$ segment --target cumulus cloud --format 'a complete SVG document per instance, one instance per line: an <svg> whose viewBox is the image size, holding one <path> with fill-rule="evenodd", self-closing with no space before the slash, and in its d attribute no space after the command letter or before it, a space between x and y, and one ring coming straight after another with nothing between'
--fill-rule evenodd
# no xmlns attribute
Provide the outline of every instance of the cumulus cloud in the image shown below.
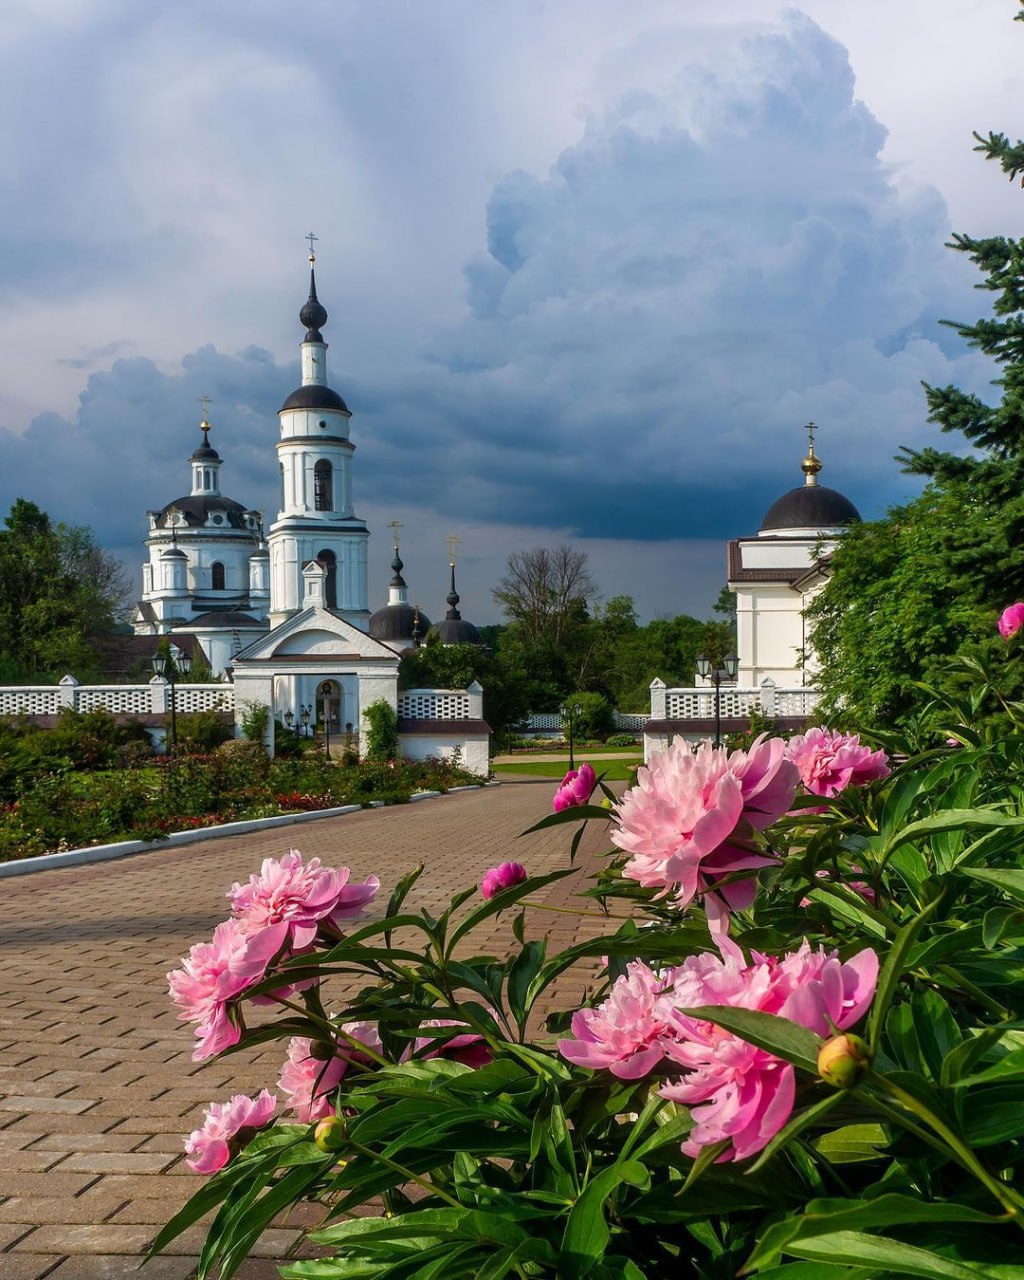
<svg viewBox="0 0 1024 1280"><path fill-rule="evenodd" d="M803 422L815 418L829 482L871 513L908 491L889 459L898 445L930 441L919 381L955 382L987 395L990 368L936 323L941 315L976 316L973 276L942 245L950 222L941 195L886 166L884 125L859 100L846 48L798 11L773 22L699 24L672 4L652 5L650 21L601 7L614 31L585 69L571 34L586 9L539 8L534 16L547 44L533 57L516 8L382 6L402 31L360 6L313 5L321 41L262 2L242 29L215 6L191 4L151 13L110 0L94 0L84 24L66 3L53 7L52 74L63 89L38 105L35 145L6 135L1 337L10 368L8 404L39 403L39 368L85 389L73 412L37 414L24 434L0 431L0 509L22 493L63 518L92 523L103 541L137 560L148 508L185 491L200 394L209 394L227 493L272 513L276 499L276 407L294 383L300 274L279 250L325 210L335 236L320 292L331 313L333 381L355 411L356 497L370 519L403 518L414 541L470 529L480 562L465 565L479 595L514 547L572 536L591 549L607 595L643 580L650 614L681 579L694 595L673 597L668 611L710 604L723 577L721 539L752 531L775 496L798 481ZM483 185L481 155L512 155L501 69L534 65L546 90L531 106L529 156ZM21 54L32 32L21 6L0 80L0 107L30 99L35 59ZM567 143L548 168L538 160L546 110ZM389 553L378 521L373 542L381 579ZM557 103L550 96L564 47L567 87ZM589 76L581 116L568 109Z"/></svg>

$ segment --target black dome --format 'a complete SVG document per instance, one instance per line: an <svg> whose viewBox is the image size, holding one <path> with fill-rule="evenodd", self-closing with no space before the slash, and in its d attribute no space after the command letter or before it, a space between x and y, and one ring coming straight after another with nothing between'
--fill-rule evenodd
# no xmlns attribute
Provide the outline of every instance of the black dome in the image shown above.
<svg viewBox="0 0 1024 1280"><path fill-rule="evenodd" d="M165 505L157 514L156 525L160 528L166 528L168 515L173 511L177 511L184 515L186 525L190 528L206 527L209 515L220 513L224 518L224 524L229 527L239 529L247 528L244 519L247 510L242 504L224 496L191 496L181 497Z"/></svg>
<svg viewBox="0 0 1024 1280"><path fill-rule="evenodd" d="M818 528L829 528L861 521L860 514L850 500L834 489L816 485L805 485L793 489L783 495L770 507L761 524L761 531L783 531L793 529Z"/></svg>
<svg viewBox="0 0 1024 1280"><path fill-rule="evenodd" d="M320 384L311 384L300 387L290 394L282 406L281 411L296 409L325 409L338 410L347 414L350 412L342 397L328 387Z"/></svg>
<svg viewBox="0 0 1024 1280"><path fill-rule="evenodd" d="M251 628L268 629L269 624L262 622L248 614L235 610L215 610L199 613L195 618L182 625L186 627L230 627L234 629Z"/></svg>
<svg viewBox="0 0 1024 1280"><path fill-rule="evenodd" d="M486 644L476 627L471 623L458 616L457 618L447 618L432 629L431 634L443 645L468 644L484 648Z"/></svg>
<svg viewBox="0 0 1024 1280"><path fill-rule="evenodd" d="M414 606L406 603L383 606L371 615L368 626L370 637L389 644L398 641L412 641L415 616L418 612L419 625L418 632L421 639L425 637L432 624L422 611L417 611Z"/></svg>
<svg viewBox="0 0 1024 1280"><path fill-rule="evenodd" d="M191 456L191 461L221 461L220 456L214 448L206 442L195 450Z"/></svg>

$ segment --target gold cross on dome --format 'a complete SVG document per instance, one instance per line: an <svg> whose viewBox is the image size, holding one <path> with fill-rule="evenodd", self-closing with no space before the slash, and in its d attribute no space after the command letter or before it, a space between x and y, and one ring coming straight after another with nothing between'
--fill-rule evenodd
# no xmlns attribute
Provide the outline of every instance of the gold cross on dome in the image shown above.
<svg viewBox="0 0 1024 1280"><path fill-rule="evenodd" d="M207 395L203 395L198 398L202 408L202 415L201 428L206 434L210 430L209 415L209 404L212 403L211 398Z"/></svg>
<svg viewBox="0 0 1024 1280"><path fill-rule="evenodd" d="M809 450L812 455L814 451L814 432L818 429L813 421L807 423L806 428L809 438Z"/></svg>
<svg viewBox="0 0 1024 1280"><path fill-rule="evenodd" d="M445 540L448 542L450 554L450 563L454 565L456 558L456 553L455 549L457 544L462 540L455 535L451 535Z"/></svg>
<svg viewBox="0 0 1024 1280"><path fill-rule="evenodd" d="M398 520L392 520L388 523L393 533L393 543L396 553L399 548L399 537L398 530L404 526Z"/></svg>
<svg viewBox="0 0 1024 1280"><path fill-rule="evenodd" d="M308 255L310 263L315 263L316 259L314 244L318 241L318 237L314 233L310 232L305 237L309 242L309 255Z"/></svg>

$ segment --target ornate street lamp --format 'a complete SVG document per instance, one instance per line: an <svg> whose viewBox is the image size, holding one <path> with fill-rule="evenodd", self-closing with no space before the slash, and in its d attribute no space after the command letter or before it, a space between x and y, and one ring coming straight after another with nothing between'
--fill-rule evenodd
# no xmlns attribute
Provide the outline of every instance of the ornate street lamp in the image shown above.
<svg viewBox="0 0 1024 1280"><path fill-rule="evenodd" d="M284 721L287 729L291 731L295 722L295 714L290 709L284 713Z"/></svg>
<svg viewBox="0 0 1024 1280"><path fill-rule="evenodd" d="M306 737L309 733L308 728L312 713L312 705L300 705L300 718L302 726L302 736Z"/></svg>
<svg viewBox="0 0 1024 1280"><path fill-rule="evenodd" d="M714 685L715 693L714 703L715 709L715 739L714 744L716 748L721 747L721 685L726 682L734 682L738 673L739 660L736 654L730 654L724 658L722 667L716 669L711 659L705 655L698 656L696 660L696 672L702 679L710 681Z"/></svg>
<svg viewBox="0 0 1024 1280"><path fill-rule="evenodd" d="M189 675L192 663L191 656L171 645L166 653L160 652L153 656L152 664L155 674L165 677L170 685L171 750L176 752L177 740L175 687L178 675Z"/></svg>

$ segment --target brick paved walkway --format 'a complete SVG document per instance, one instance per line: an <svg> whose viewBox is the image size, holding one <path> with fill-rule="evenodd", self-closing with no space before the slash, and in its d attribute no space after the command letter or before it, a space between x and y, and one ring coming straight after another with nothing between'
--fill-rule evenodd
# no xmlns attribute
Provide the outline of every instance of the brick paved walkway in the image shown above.
<svg viewBox="0 0 1024 1280"><path fill-rule="evenodd" d="M165 973L226 915L225 889L292 845L330 865L348 864L358 879L373 871L382 881L382 898L398 877L423 860L427 869L410 904L440 909L452 893L478 880L485 869L515 857L537 875L566 866L568 838L560 827L516 841L517 834L548 811L551 785L531 780L444 798L156 852L5 880L0 891L0 1279L8 1280L114 1280L134 1274L150 1238L201 1182L182 1162L182 1135L197 1127L209 1100L274 1086L283 1055L283 1044L204 1065L191 1062L191 1027L178 1023L166 996ZM237 1274L244 1280L269 1280L298 1244L296 1219L265 1233L255 1257ZM187 1280L193 1273L203 1234L198 1226L142 1271L142 1280ZM593 919L537 912L533 932L561 948L595 927ZM576 866L591 870L607 837L592 823ZM571 876L548 891L550 905L568 904L581 877ZM582 976L560 990L560 1004L582 999ZM504 915L483 943L499 947L509 925Z"/></svg>

